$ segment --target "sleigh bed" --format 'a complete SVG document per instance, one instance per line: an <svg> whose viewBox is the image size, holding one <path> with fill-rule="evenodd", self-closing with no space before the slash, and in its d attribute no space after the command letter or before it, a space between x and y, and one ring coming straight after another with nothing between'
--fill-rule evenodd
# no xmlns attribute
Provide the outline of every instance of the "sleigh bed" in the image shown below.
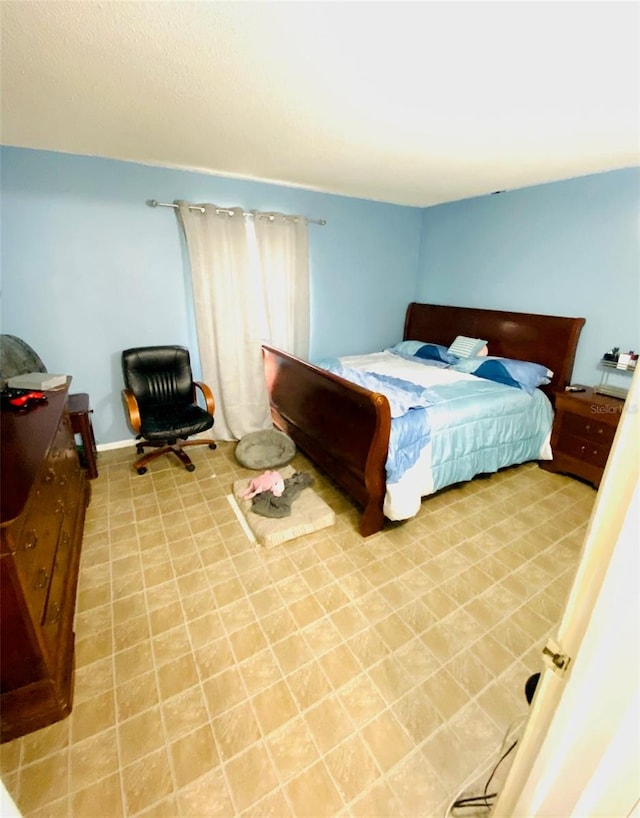
<svg viewBox="0 0 640 818"><path fill-rule="evenodd" d="M361 535L368 536L382 529L385 521L385 496L387 492L387 459L392 423L390 400L380 391L367 388L269 345L263 345L263 357L274 425L289 435L303 452L363 508L360 526ZM584 319L470 308L411 303L406 312L403 340L447 347L460 335L487 340L490 356L544 364L553 373L549 383L539 387L553 404L553 394L564 389L570 381L578 340ZM532 455L512 463L539 458ZM515 391L509 387L503 387L511 394Z"/></svg>

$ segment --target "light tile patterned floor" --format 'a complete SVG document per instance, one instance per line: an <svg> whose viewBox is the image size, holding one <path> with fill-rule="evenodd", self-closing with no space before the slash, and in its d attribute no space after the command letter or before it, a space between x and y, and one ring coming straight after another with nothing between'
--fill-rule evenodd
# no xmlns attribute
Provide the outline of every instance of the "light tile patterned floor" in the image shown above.
<svg viewBox="0 0 640 818"><path fill-rule="evenodd" d="M24 815L33 818L120 818L125 815L164 818L328 816L438 817L470 776L481 773L495 756L509 723L525 712L524 681L541 667L541 646L559 621L579 555L596 492L576 480L546 473L532 463L446 491L425 501L418 517L363 540L357 533L358 510L319 473L315 487L339 515L335 526L266 551L249 544L226 498L235 478L256 476L235 463L232 444L222 444L214 453L204 447L190 450L198 469L190 474L170 457L154 461L147 476L138 476L131 468L133 449L102 453L86 524L77 604L75 704L69 719L0 747L3 781ZM300 454L293 465L300 471L314 471Z"/></svg>

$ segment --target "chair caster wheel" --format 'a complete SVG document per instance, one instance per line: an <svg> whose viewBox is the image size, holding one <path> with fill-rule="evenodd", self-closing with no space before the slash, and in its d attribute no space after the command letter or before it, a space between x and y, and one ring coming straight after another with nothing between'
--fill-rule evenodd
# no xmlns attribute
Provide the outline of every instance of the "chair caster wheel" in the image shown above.
<svg viewBox="0 0 640 818"><path fill-rule="evenodd" d="M186 465L186 470L189 472L193 472L195 469L196 468L194 464L188 464L190 465Z"/></svg>
<svg viewBox="0 0 640 818"><path fill-rule="evenodd" d="M213 450L217 449L217 444L213 443L208 445L209 449Z"/></svg>
<svg viewBox="0 0 640 818"><path fill-rule="evenodd" d="M136 470L139 475L142 475L146 473L147 472L147 468L145 467L141 467Z"/></svg>

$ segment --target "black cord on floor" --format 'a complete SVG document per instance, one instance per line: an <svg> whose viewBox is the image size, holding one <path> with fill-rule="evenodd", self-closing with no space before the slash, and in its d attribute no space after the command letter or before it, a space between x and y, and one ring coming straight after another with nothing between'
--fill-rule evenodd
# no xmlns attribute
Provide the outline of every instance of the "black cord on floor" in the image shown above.
<svg viewBox="0 0 640 818"><path fill-rule="evenodd" d="M465 797L457 799L452 805L451 809L461 809L473 807L484 806L488 809L492 806L490 799L494 799L498 793L488 793L488 788L500 765L514 749L518 742L517 738L502 755L496 763L487 780L482 795Z"/></svg>
<svg viewBox="0 0 640 818"><path fill-rule="evenodd" d="M481 796L475 796L459 799L452 805L452 809L459 809L485 807L489 808L491 806L482 794ZM492 799L496 797L497 793L491 793L486 797Z"/></svg>
<svg viewBox="0 0 640 818"><path fill-rule="evenodd" d="M517 738L511 745L503 754L498 761L494 767L485 785L483 794L486 800L488 798L487 791L490 783L498 769L500 765L513 750L516 746L518 742ZM488 801L486 806L489 806Z"/></svg>

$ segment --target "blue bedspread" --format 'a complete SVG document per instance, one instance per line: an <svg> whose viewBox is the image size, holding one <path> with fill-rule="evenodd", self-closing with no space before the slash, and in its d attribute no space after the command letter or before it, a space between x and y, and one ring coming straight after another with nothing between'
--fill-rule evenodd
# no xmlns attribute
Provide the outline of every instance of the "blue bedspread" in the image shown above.
<svg viewBox="0 0 640 818"><path fill-rule="evenodd" d="M538 390L531 396L521 390L472 376L457 380L455 374L439 376L438 382L450 377L450 382L439 382L426 386L387 374L345 366L337 358L321 362L324 368L366 388L385 394L389 400L392 418L388 455L386 466L388 495L397 489L398 505L401 509L416 506L414 497L408 504L404 496L415 475L407 473L420 461L428 464L429 476L419 476L414 480L421 495L435 491L445 486L470 479L479 473L492 473L505 466L538 458L549 437L553 416L551 405L545 395ZM397 516L384 510L391 519L404 519L407 515L401 510Z"/></svg>
<svg viewBox="0 0 640 818"><path fill-rule="evenodd" d="M345 367L338 360L325 363L325 368L335 374L372 391L384 394L389 402L392 420L386 467L387 482L396 482L417 460L421 450L430 441L430 417L426 409L441 401L441 397L434 390L406 380L387 375Z"/></svg>
<svg viewBox="0 0 640 818"><path fill-rule="evenodd" d="M431 388L442 400L429 411L432 437L432 471L434 491L448 485L470 479L479 473L492 473L505 466L539 458L545 442L549 437L553 419L551 404L543 393L536 389L535 395L528 395L521 390L478 379L470 382L463 381Z"/></svg>
<svg viewBox="0 0 640 818"><path fill-rule="evenodd" d="M343 366L338 360L334 359L325 363L324 368L352 382L372 391L384 394L389 401L392 418L399 418L411 409L428 407L439 400L439 396L428 388L403 379L384 374L359 370Z"/></svg>

